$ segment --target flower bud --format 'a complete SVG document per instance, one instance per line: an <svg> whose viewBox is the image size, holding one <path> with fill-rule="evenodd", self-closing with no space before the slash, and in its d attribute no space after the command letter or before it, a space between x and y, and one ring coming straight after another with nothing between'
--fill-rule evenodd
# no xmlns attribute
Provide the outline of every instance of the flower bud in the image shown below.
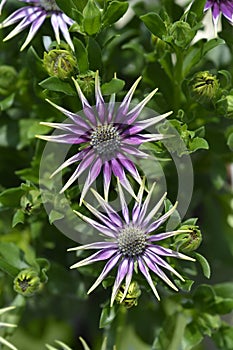
<svg viewBox="0 0 233 350"><path fill-rule="evenodd" d="M80 87L84 94L85 95L89 96L94 92L95 84L95 77L96 73L92 71L87 71L87 72L83 74L79 74L76 79Z"/></svg>
<svg viewBox="0 0 233 350"><path fill-rule="evenodd" d="M203 101L211 100L215 98L219 91L219 84L218 80L215 75L210 74L208 71L201 71L203 72L198 72L193 78L191 81L191 94L192 96L197 98L200 102L205 102Z"/></svg>
<svg viewBox="0 0 233 350"><path fill-rule="evenodd" d="M44 55L43 62L44 67L49 75L51 76L55 76L61 79L65 79L69 77L77 66L77 62L76 59L71 51L66 50L62 49L54 49L46 53L45 51Z"/></svg>
<svg viewBox="0 0 233 350"><path fill-rule="evenodd" d="M177 21L170 26L169 30L169 34L168 41L174 42L175 45L179 47L184 48L190 43L193 38L195 34L195 32L193 31L188 23L183 21Z"/></svg>
<svg viewBox="0 0 233 350"><path fill-rule="evenodd" d="M120 288L117 294L115 299L117 303L121 303L123 305L127 308L130 308L134 306L137 306L138 300L141 294L141 291L139 286L137 282L133 281L135 282L131 282L126 295L123 299L124 294L125 290L125 285L123 284Z"/></svg>
<svg viewBox="0 0 233 350"><path fill-rule="evenodd" d="M18 293L25 296L31 296L37 292L39 291L40 285L40 279L35 269L29 268L30 269L21 270L14 280L14 290Z"/></svg>
<svg viewBox="0 0 233 350"><path fill-rule="evenodd" d="M11 93L14 89L15 88L15 84L17 77L17 73L15 69L13 67L5 65L1 65L3 66L0 66L0 94L3 95L7 95Z"/></svg>
<svg viewBox="0 0 233 350"><path fill-rule="evenodd" d="M202 241L202 236L198 226L190 225L184 225L179 229L182 230L188 230L191 232L186 232L175 237L175 244L177 244L177 248L182 252L187 253L196 250L200 245Z"/></svg>

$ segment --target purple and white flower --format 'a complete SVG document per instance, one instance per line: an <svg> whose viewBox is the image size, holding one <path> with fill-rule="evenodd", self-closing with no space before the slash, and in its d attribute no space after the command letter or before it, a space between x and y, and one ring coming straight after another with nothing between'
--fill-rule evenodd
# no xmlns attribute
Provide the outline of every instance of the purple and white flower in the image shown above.
<svg viewBox="0 0 233 350"><path fill-rule="evenodd" d="M19 22L17 26L4 38L4 42L12 38L28 27L30 26L29 33L24 43L21 48L21 51L29 44L44 22L46 18L50 17L53 30L55 35L56 40L60 45L60 30L63 35L66 41L74 51L74 48L69 32L68 26L72 25L75 22L65 14L60 9L57 5L55 0L19 0L20 2L24 2L30 5L20 8L14 12L0 24L0 28L4 28ZM0 9L2 8L6 1L2 0Z"/></svg>
<svg viewBox="0 0 233 350"><path fill-rule="evenodd" d="M122 188L118 178L118 189L121 206L121 216L94 190L92 191L100 206L103 210L102 213L89 204L84 202L86 207L97 219L92 219L84 215L77 211L74 212L83 220L99 231L104 240L72 248L68 251L97 250L97 252L86 258L71 266L71 268L77 268L101 261L108 260L99 276L88 292L92 292L105 278L113 268L117 268L117 273L113 287L111 299L112 306L121 284L125 279L125 287L121 302L124 300L133 277L134 272L140 271L147 281L158 300L160 300L155 284L151 276L150 271L169 286L176 291L178 290L174 283L170 280L163 270L165 269L183 281L183 277L166 261L165 257L183 259L191 261L195 261L194 259L164 246L160 243L168 238L184 232L183 230L172 231L160 233L156 233L159 227L169 218L176 208L177 203L160 217L154 218L164 201L166 192L155 205L152 210L148 211L148 206L150 202L155 183L153 184L144 201L143 200L145 189L144 183L140 186L136 201L130 214Z"/></svg>
<svg viewBox="0 0 233 350"><path fill-rule="evenodd" d="M215 27L217 24L219 17L222 12L223 16L227 18L232 25L233 23L233 1L231 0L207 0L204 10L206 11L210 9L212 10L212 16Z"/></svg>
<svg viewBox="0 0 233 350"><path fill-rule="evenodd" d="M72 175L60 191L61 194L74 183L87 168L89 171L82 190L80 204L88 190L103 168L103 178L104 196L107 201L112 174L119 178L123 186L134 196L131 184L127 178L125 170L141 185L142 180L134 163L129 157L131 156L145 158L149 155L137 148L145 142L162 140L164 136L160 134L148 134L144 133L145 129L159 122L172 113L170 112L145 120L135 121L146 104L153 96L156 93L157 89L153 91L140 102L134 108L130 109L130 103L134 92L141 78L138 78L128 92L118 108L116 108L115 99L115 93L111 96L109 104L105 104L100 88L100 84L98 72L96 72L95 85L96 106L92 108L83 94L77 82L73 79L83 107L84 117L69 111L49 101L52 105L68 117L73 122L67 123L58 123L42 122L41 124L62 130L64 133L57 135L46 136L42 135L35 135L43 140L68 144L74 144L82 146L80 150L73 156L64 162L51 176L51 177L70 165L78 162L78 166Z"/></svg>

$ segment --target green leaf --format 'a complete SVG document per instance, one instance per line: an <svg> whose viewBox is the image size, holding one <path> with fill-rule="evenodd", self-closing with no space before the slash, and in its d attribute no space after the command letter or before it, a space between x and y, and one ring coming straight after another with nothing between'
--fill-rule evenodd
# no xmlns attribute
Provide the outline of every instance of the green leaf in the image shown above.
<svg viewBox="0 0 233 350"><path fill-rule="evenodd" d="M107 26L112 24L119 20L125 13L127 10L129 5L128 2L112 1L108 6L105 12L104 11L103 22L103 26Z"/></svg>
<svg viewBox="0 0 233 350"><path fill-rule="evenodd" d="M1 269L8 273L12 276L15 277L19 272L21 270L29 267L29 265L25 263L23 253L14 243L8 242L1 242L0 245L0 269Z"/></svg>
<svg viewBox="0 0 233 350"><path fill-rule="evenodd" d="M122 90L125 84L125 82L123 80L115 78L114 78L109 82L105 83L101 86L101 90L103 95L110 95L116 93L117 93Z"/></svg>
<svg viewBox="0 0 233 350"><path fill-rule="evenodd" d="M61 8L60 9L70 17L76 20L75 16L75 12L79 12L83 10L84 5L86 4L86 0L65 0L67 1L61 0L56 0L57 5Z"/></svg>
<svg viewBox="0 0 233 350"><path fill-rule="evenodd" d="M193 322L189 324L185 328L182 340L182 345L180 349L185 350L191 350L202 341L203 337L204 337L201 332L198 326Z"/></svg>
<svg viewBox="0 0 233 350"><path fill-rule="evenodd" d="M62 81L59 78L55 77L49 77L38 84L42 87L42 88L47 89L52 91L61 92L67 95L73 96L75 95L75 91L74 90L70 85L69 83Z"/></svg>
<svg viewBox="0 0 233 350"><path fill-rule="evenodd" d="M218 331L213 334L213 339L217 346L219 350L232 350L233 348L233 327L226 324L223 324L223 325Z"/></svg>
<svg viewBox="0 0 233 350"><path fill-rule="evenodd" d="M24 223L25 216L24 212L20 209L18 209L15 213L12 220L12 227L14 227L19 223Z"/></svg>
<svg viewBox="0 0 233 350"><path fill-rule="evenodd" d="M114 306L112 307L107 306L105 307L104 307L101 314L100 319L99 327L102 328L104 328L112 323L116 316L115 308Z"/></svg>
<svg viewBox="0 0 233 350"><path fill-rule="evenodd" d="M188 146L189 146L189 150L193 152L199 149L209 149L209 147L208 143L204 138L196 137L194 139L190 140Z"/></svg>
<svg viewBox="0 0 233 350"><path fill-rule="evenodd" d="M78 68L80 73L84 73L89 69L88 54L87 50L81 40L74 38L73 42L74 44L76 56L78 64Z"/></svg>
<svg viewBox="0 0 233 350"><path fill-rule="evenodd" d="M0 270L4 271L4 272L9 274L12 277L16 277L20 270L14 267L10 264L4 259L0 257Z"/></svg>
<svg viewBox="0 0 233 350"><path fill-rule="evenodd" d="M89 0L83 11L83 17L84 15L83 22L83 27L85 32L89 35L93 35L99 32L99 31L101 27L101 12L99 8L96 4L94 0Z"/></svg>
<svg viewBox="0 0 233 350"><path fill-rule="evenodd" d="M101 49L99 45L95 39L91 37L89 37L87 49L88 51L89 69L93 71L100 70L102 65L102 58Z"/></svg>
<svg viewBox="0 0 233 350"><path fill-rule="evenodd" d="M203 273L206 278L210 278L211 274L211 269L209 264L205 257L204 257L200 254L196 252L194 252L194 255L197 260L200 264L202 268Z"/></svg>
<svg viewBox="0 0 233 350"><path fill-rule="evenodd" d="M14 187L7 189L0 194L0 203L7 207L14 207L14 208L20 205L20 200L24 192L20 187L18 187L12 188Z"/></svg>
<svg viewBox="0 0 233 350"><path fill-rule="evenodd" d="M194 13L196 17L197 21L199 21L203 18L204 14L204 7L206 3L206 0L197 0L193 1L191 6L188 12L187 21L189 22L191 16L189 15L192 13Z"/></svg>
<svg viewBox="0 0 233 350"><path fill-rule="evenodd" d="M0 102L0 111L3 111L9 108L13 105L15 96L15 93L13 93L11 94L1 101Z"/></svg>
<svg viewBox="0 0 233 350"><path fill-rule="evenodd" d="M227 144L232 152L233 150L233 132L231 134L230 132L230 136L229 134L227 141Z"/></svg>
<svg viewBox="0 0 233 350"><path fill-rule="evenodd" d="M162 19L158 14L154 12L151 12L145 15L141 16L140 17L140 18L151 32L156 36L162 39L163 35L167 34L166 33L166 28L163 20Z"/></svg>

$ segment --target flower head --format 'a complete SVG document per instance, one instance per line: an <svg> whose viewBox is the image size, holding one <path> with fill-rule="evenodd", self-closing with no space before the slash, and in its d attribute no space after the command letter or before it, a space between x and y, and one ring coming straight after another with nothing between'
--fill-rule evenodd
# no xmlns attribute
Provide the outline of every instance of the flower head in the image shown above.
<svg viewBox="0 0 233 350"><path fill-rule="evenodd" d="M98 221L85 216L79 212L75 211L78 216L95 228L106 238L105 240L69 249L70 250L78 250L95 249L97 252L73 265L71 268L77 268L100 261L108 260L99 276L88 292L92 292L104 279L114 267L117 267L117 275L113 287L111 299L112 306L123 280L125 280L124 291L121 299L121 303L127 294L133 276L133 272L139 270L144 276L158 300L160 299L156 288L149 271L151 271L173 289L178 290L174 283L169 279L162 269L166 269L183 281L183 277L170 265L166 262L165 257L173 257L193 261L195 260L181 253L162 246L160 242L168 238L188 231L180 230L161 233L156 233L157 230L175 210L177 203L163 215L156 219L154 217L158 212L166 196L165 193L152 210L147 213L154 186L152 186L143 202L143 196L145 188L144 183L140 186L137 199L130 215L123 191L118 178L118 188L122 214L121 216L94 190L92 191L104 213L102 213L86 202L85 205Z"/></svg>
<svg viewBox="0 0 233 350"><path fill-rule="evenodd" d="M213 21L215 26L217 26L217 24L220 14L222 13L224 17L228 19L231 24L233 24L233 4L232 0L207 0L204 10L206 11L211 8L212 12Z"/></svg>
<svg viewBox="0 0 233 350"><path fill-rule="evenodd" d="M19 274L15 277L14 282L14 290L20 294L24 295L25 296L31 296L39 290L41 282L39 277L37 271L32 268L31 268L20 271Z"/></svg>
<svg viewBox="0 0 233 350"><path fill-rule="evenodd" d="M14 12L7 18L1 23L0 28L7 27L18 22L20 23L5 37L4 41L6 41L18 34L26 28L30 26L29 33L24 43L21 48L22 51L31 41L40 28L47 17L51 17L51 24L55 34L56 40L60 45L60 35L59 31L61 31L66 41L74 51L74 48L69 32L67 25L71 25L75 22L61 11L57 5L55 0L18 0L27 3L30 5L20 8ZM5 2L3 1L0 8L0 10Z"/></svg>
<svg viewBox="0 0 233 350"><path fill-rule="evenodd" d="M167 116L171 114L171 112L145 120L135 122L146 103L150 100L157 90L152 91L147 97L132 109L129 110L132 97L135 90L141 78L138 78L126 95L119 107L115 109L115 95L111 95L110 102L107 106L101 93L98 71L95 78L95 86L96 104L95 108L91 107L89 103L83 94L78 83L73 79L83 106L84 118L50 102L55 107L64 114L71 119L72 123L54 123L42 122L41 124L59 129L65 132L58 135L47 136L37 135L36 136L47 141L69 144L77 144L82 146L82 150L64 162L51 176L53 176L65 168L74 163L79 163L76 169L62 189L61 193L74 183L83 172L88 168L89 172L83 187L80 202L81 203L88 190L103 169L105 199L107 200L112 174L120 179L122 185L134 196L132 188L129 181L126 176L126 169L140 185L142 181L135 165L129 157L131 155L138 157L148 157L148 154L139 150L138 146L145 142L161 140L165 137L160 134L149 134L143 133L144 129L162 120Z"/></svg>

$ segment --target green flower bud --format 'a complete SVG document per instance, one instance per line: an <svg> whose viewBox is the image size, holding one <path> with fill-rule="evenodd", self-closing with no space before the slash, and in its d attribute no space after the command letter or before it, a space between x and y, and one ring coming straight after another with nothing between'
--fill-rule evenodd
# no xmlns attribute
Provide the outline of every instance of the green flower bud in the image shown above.
<svg viewBox="0 0 233 350"><path fill-rule="evenodd" d="M60 49L54 49L46 53L47 52L44 53L43 64L45 69L50 76L55 76L61 79L65 79L69 77L73 72L76 67L77 69L77 61L72 52L68 50Z"/></svg>
<svg viewBox="0 0 233 350"><path fill-rule="evenodd" d="M176 244L178 249L183 252L186 253L196 250L200 245L202 241L202 236L201 231L200 231L198 226L190 225L184 225L179 229L182 230L190 230L190 232L183 233L176 236L175 240L175 244Z"/></svg>
<svg viewBox="0 0 233 350"><path fill-rule="evenodd" d="M183 21L177 21L170 26L169 31L169 37L168 35L167 40L168 42L172 42L177 46L183 48L185 48L191 41L194 37L195 35L195 31L193 31L188 23Z"/></svg>
<svg viewBox="0 0 233 350"><path fill-rule="evenodd" d="M92 71L87 71L87 72L83 74L79 74L76 79L80 87L84 94L84 95L89 96L94 92L95 84L95 77L96 73Z"/></svg>
<svg viewBox="0 0 233 350"><path fill-rule="evenodd" d="M7 95L11 93L15 88L15 84L17 77L17 73L15 69L13 67L5 65L1 65L3 66L0 66L0 94L5 95Z"/></svg>
<svg viewBox="0 0 233 350"><path fill-rule="evenodd" d="M41 282L37 272L34 269L31 268L20 271L19 273L14 280L14 290L18 293L25 296L31 296L37 292L39 291Z"/></svg>
<svg viewBox="0 0 233 350"><path fill-rule="evenodd" d="M218 80L215 75L210 74L208 71L202 71L204 72L199 72L195 75L191 81L191 92L192 96L196 98L201 102L208 101L214 99L217 95L219 91L219 84Z"/></svg>
<svg viewBox="0 0 233 350"><path fill-rule="evenodd" d="M125 285L123 284L120 288L117 294L115 299L117 303L121 303L123 305L127 308L130 308L134 306L137 306L138 302L138 298L140 297L141 293L140 287L139 287L138 283L134 281L135 282L131 282L126 295L122 301L122 297L124 296L125 289Z"/></svg>

